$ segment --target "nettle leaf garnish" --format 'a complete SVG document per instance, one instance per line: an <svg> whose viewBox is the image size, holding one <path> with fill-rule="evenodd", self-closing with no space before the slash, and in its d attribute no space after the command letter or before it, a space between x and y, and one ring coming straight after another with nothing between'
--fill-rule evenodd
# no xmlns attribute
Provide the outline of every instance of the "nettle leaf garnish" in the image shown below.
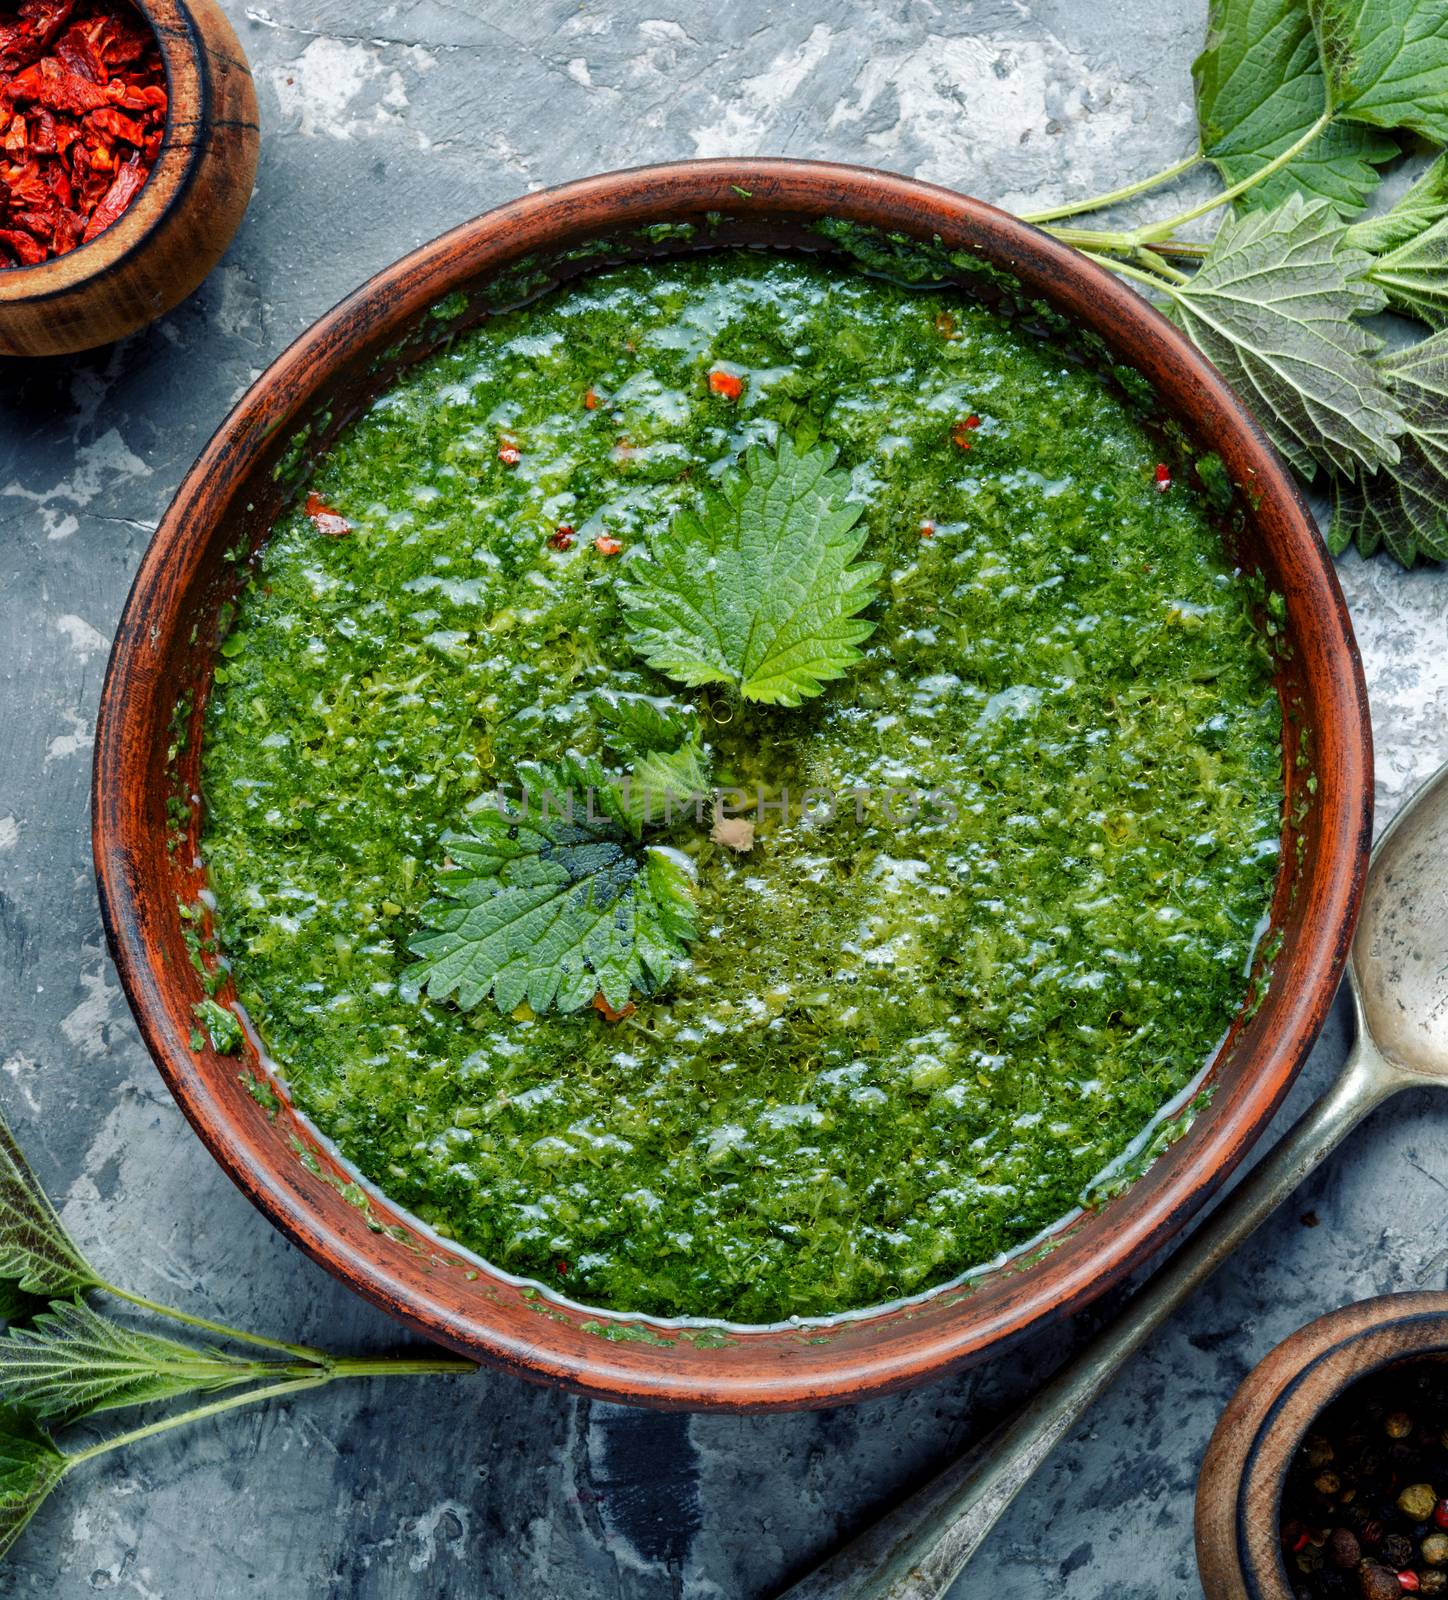
<svg viewBox="0 0 1448 1600"><path fill-rule="evenodd" d="M1448 500L1448 464L1437 447L1436 403L1392 362L1371 359L1381 346L1362 321L1388 306L1435 329L1448 328L1448 155L1440 156L1393 207L1339 231L1336 218L1360 211L1378 182L1377 169L1399 149L1396 131L1448 145L1448 9L1441 0L1209 0L1208 38L1194 66L1199 133L1196 150L1152 175L1026 218L1159 299L1233 386L1298 474L1310 482L1326 466L1341 506L1333 547L1353 542L1409 562L1442 552L1433 509ZM1205 162L1214 165L1227 187L1183 210L1126 229L1059 226L1064 219L1118 205L1174 182ZM1213 213L1226 214L1214 239L1203 240L1195 225ZM1437 355L1430 352L1417 372L1437 372Z"/></svg>
<svg viewBox="0 0 1448 1600"><path fill-rule="evenodd" d="M1327 112L1326 80L1310 17L1301 0L1211 0L1206 47L1193 65L1203 152L1229 185L1249 178L1304 138ZM1380 178L1375 168L1398 154L1397 144L1381 133L1359 125L1331 123L1282 168L1241 194L1239 209L1271 209L1295 193L1319 197L1348 213L1360 210Z"/></svg>
<svg viewBox="0 0 1448 1600"><path fill-rule="evenodd" d="M1419 556L1448 561L1448 331L1416 344L1380 357L1378 364L1405 416L1408 428L1398 439L1400 458L1396 464L1381 469L1373 479L1351 484L1339 480L1334 519L1328 545L1338 554L1351 542L1367 557L1381 545L1406 567Z"/></svg>
<svg viewBox="0 0 1448 1600"><path fill-rule="evenodd" d="M1328 204L1292 197L1277 209L1225 220L1196 277L1170 288L1171 314L1253 409L1281 452L1308 479L1320 462L1350 478L1364 462L1370 467L1396 462L1403 419L1371 357L1382 343L1357 317L1383 308L1383 293L1364 279L1371 258L1345 244L1345 229Z"/></svg>
<svg viewBox="0 0 1448 1600"><path fill-rule="evenodd" d="M30 1327L12 1327L0 1340L0 1401L35 1417L74 1419L107 1409L149 1403L196 1391L209 1391L242 1383L276 1371L276 1364L244 1360L124 1326L80 1301L58 1302L36 1316Z"/></svg>
<svg viewBox="0 0 1448 1600"><path fill-rule="evenodd" d="M17 1409L0 1409L0 1557L9 1551L40 1506L74 1462L74 1458L61 1451L37 1424Z"/></svg>
<svg viewBox="0 0 1448 1600"><path fill-rule="evenodd" d="M1351 246L1378 256L1393 251L1448 217L1448 157L1439 156L1389 210L1356 222L1349 228L1346 242Z"/></svg>
<svg viewBox="0 0 1448 1600"><path fill-rule="evenodd" d="M4 1121L0 1117L0 1314L10 1325L0 1337L0 1557L10 1549L41 1504L72 1467L177 1427L351 1377L475 1372L474 1364L452 1357L339 1357L314 1347L283 1342L164 1305L102 1279L74 1244ZM40 1424L41 1419L71 1422L98 1412L246 1385L241 1391L65 1451ZM98 1291L220 1339L263 1349L268 1357L232 1356L214 1345L199 1347L119 1323L98 1312L82 1295ZM56 1297L48 1310L38 1309L37 1295Z"/></svg>
<svg viewBox="0 0 1448 1600"><path fill-rule="evenodd" d="M1448 220L1443 220L1378 256L1368 275L1373 283L1383 290L1392 309L1437 328L1448 326Z"/></svg>
<svg viewBox="0 0 1448 1600"><path fill-rule="evenodd" d="M1448 12L1440 0L1308 0L1324 59L1332 102L1339 116L1385 129L1408 128L1439 144L1448 143Z"/></svg>
<svg viewBox="0 0 1448 1600"><path fill-rule="evenodd" d="M512 1012L525 1001L534 1013L579 1011L599 993L615 1013L627 1006L631 989L650 994L667 980L695 933L691 872L683 857L665 848L641 845L642 806L596 760L572 756L557 765L520 768L517 812L490 804L472 813L466 831L450 832L442 840L452 864L438 878L438 896L422 910L423 927L408 947L420 959L404 973L402 992L415 996L424 988L435 1001L455 997L460 1008L471 1010L490 995L501 1012ZM693 758L676 752L670 783Z"/></svg>
<svg viewBox="0 0 1448 1600"><path fill-rule="evenodd" d="M820 444L802 448L783 435L777 450L750 448L741 467L704 492L700 507L680 509L669 527L651 538L648 559L632 561L620 582L620 596L629 614L631 644L651 666L686 686L725 683L747 700L794 708L862 657L858 648L875 626L858 616L872 600L881 567L874 562L854 563L865 542L861 503L849 501L849 478L834 468L836 451Z"/></svg>
<svg viewBox="0 0 1448 1600"><path fill-rule="evenodd" d="M76 1247L7 1127L0 1120L0 1280L4 1281L3 1301L6 1321L26 1310L25 1294L59 1298L103 1285L103 1281Z"/></svg>

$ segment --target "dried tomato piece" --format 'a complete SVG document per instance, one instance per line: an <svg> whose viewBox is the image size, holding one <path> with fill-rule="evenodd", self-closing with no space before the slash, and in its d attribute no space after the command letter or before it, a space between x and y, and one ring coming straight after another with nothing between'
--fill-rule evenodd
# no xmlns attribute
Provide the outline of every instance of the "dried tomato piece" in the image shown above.
<svg viewBox="0 0 1448 1600"><path fill-rule="evenodd" d="M30 265L37 264L46 258L46 249L29 234L19 229L0 228L0 242L11 250L21 265Z"/></svg>
<svg viewBox="0 0 1448 1600"><path fill-rule="evenodd" d="M146 180L147 172L136 157L119 169L114 181L88 220L81 241L87 243L119 218Z"/></svg>
<svg viewBox="0 0 1448 1600"><path fill-rule="evenodd" d="M352 529L348 520L329 506L316 492L308 492L305 503L305 512L319 532L328 537L339 538L349 535Z"/></svg>

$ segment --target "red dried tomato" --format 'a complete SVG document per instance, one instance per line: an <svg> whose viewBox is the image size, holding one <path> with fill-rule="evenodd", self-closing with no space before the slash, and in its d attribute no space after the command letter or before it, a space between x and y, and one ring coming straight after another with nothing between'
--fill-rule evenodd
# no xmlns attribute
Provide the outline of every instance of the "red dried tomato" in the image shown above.
<svg viewBox="0 0 1448 1600"><path fill-rule="evenodd" d="M168 103L164 69L155 35L127 0L24 0L15 8L0 0L0 267L37 264L90 241L121 216L143 186L159 154L165 132Z"/></svg>

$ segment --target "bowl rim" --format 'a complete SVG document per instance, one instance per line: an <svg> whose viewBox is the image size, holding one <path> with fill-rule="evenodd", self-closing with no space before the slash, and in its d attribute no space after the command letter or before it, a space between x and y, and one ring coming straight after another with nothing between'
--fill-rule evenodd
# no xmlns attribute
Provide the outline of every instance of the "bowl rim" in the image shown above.
<svg viewBox="0 0 1448 1600"><path fill-rule="evenodd" d="M940 1376L1086 1304L1169 1241L1233 1170L1279 1106L1325 1020L1348 955L1372 836L1372 741L1361 664L1332 564L1300 493L1255 421L1211 365L1158 312L1115 277L1020 219L958 192L868 167L767 157L673 162L592 176L516 199L454 228L378 272L300 335L243 394L188 471L141 561L116 634L97 716L91 820L101 913L115 965L143 1038L173 1096L225 1172L290 1240L367 1298L419 1331L478 1359L598 1397L673 1408L759 1410L838 1404ZM671 1349L595 1337L565 1318L504 1316L491 1300L441 1284L366 1233L303 1177L278 1136L268 1143L222 1100L219 1077L189 1053L166 1011L160 960L150 946L166 908L145 890L144 761L165 650L206 539L267 442L318 404L330 377L358 347L378 350L450 292L563 239L718 210L763 228L804 209L973 251L1100 336L1151 382L1258 492L1253 513L1277 562L1289 620L1316 700L1332 711L1313 728L1317 850L1306 853L1298 920L1258 1014L1260 1040L1178 1147L1036 1261L992 1276L977 1294L928 1300L903 1331L889 1309L852 1322L853 1336L816 1343L776 1330L745 1333L722 1348ZM665 1327L665 1319L618 1319Z"/></svg>
<svg viewBox="0 0 1448 1600"><path fill-rule="evenodd" d="M198 107L194 125L203 127L210 113L211 93L200 30L185 0L129 0L157 40L167 87L167 113L161 146L144 182L116 222L66 253L36 263L0 266L0 313L8 305L33 304L74 292L78 284L97 282L122 267L145 243L171 209L181 201L192 181L205 144L199 139L182 142L175 112L179 99L194 95Z"/></svg>

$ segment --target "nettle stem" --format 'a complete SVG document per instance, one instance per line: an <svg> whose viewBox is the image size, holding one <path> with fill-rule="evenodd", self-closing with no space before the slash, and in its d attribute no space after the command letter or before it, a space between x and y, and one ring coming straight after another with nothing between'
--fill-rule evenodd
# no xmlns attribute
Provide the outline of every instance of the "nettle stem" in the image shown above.
<svg viewBox="0 0 1448 1600"><path fill-rule="evenodd" d="M1104 254L1135 256L1147 245L1159 254L1198 257L1205 255L1206 246L1172 237L1180 228L1232 202L1285 168L1332 124L1333 113L1330 107L1295 141L1257 171L1193 207L1162 220L1127 231L1115 231L1074 228L1047 228L1048 233L1062 242L1104 260ZM1038 222L1095 207L1085 202L1080 206L1027 217L1023 220ZM1132 190L1122 190L1118 195L1101 198L1106 201L1129 196ZM1151 187L1150 179L1142 187Z"/></svg>
<svg viewBox="0 0 1448 1600"><path fill-rule="evenodd" d="M97 1285L106 1293L174 1321L209 1332L226 1339L262 1348L281 1351L318 1366L326 1366L333 1358L326 1352L316 1348L279 1341L250 1333L203 1317L182 1311L107 1282Z"/></svg>
<svg viewBox="0 0 1448 1600"><path fill-rule="evenodd" d="M1024 214L1022 220L1038 225L1105 208L1132 199L1141 194L1175 180L1198 165L1204 158L1199 150L1175 164L1143 179L1113 191L1039 212Z"/></svg>
<svg viewBox="0 0 1448 1600"><path fill-rule="evenodd" d="M67 1471L75 1465L175 1428L197 1422L249 1405L260 1404L305 1390L321 1387L342 1378L381 1377L472 1374L478 1370L475 1363L459 1357L414 1358L328 1357L326 1368L282 1369L290 1374L283 1381L211 1402L110 1437L68 1455Z"/></svg>
<svg viewBox="0 0 1448 1600"><path fill-rule="evenodd" d="M313 1376L299 1377L204 1405L107 1438L91 1446L68 1454L66 1471L85 1461L133 1444L176 1427L203 1420L246 1405L260 1403L304 1390L321 1386L330 1381L330 1374L320 1373Z"/></svg>

